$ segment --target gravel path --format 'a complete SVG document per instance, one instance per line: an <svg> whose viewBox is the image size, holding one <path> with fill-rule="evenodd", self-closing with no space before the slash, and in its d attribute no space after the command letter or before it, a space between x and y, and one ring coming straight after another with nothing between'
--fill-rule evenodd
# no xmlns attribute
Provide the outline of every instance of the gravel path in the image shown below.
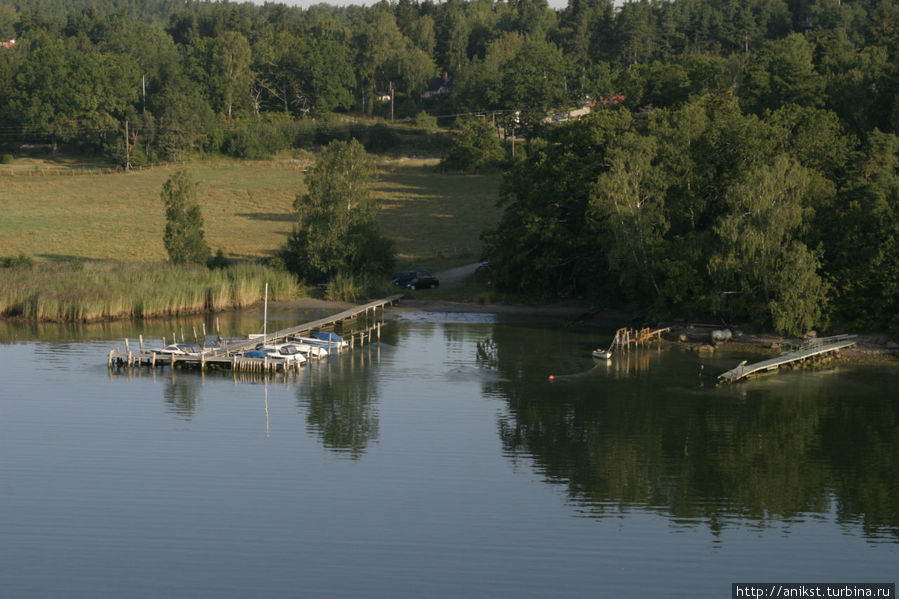
<svg viewBox="0 0 899 599"><path fill-rule="evenodd" d="M479 262L434 273L440 282L440 287L451 288L460 286L466 278L473 274L481 263Z"/></svg>

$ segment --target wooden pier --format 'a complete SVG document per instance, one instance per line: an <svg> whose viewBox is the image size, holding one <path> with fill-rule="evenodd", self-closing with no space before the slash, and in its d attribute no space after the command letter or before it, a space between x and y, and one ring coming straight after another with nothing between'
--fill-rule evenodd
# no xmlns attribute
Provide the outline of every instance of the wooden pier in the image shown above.
<svg viewBox="0 0 899 599"><path fill-rule="evenodd" d="M752 364L747 364L745 360L736 367L718 376L719 382L724 384L733 383L751 376L778 370L782 366L807 360L828 354L835 353L844 348L855 345L857 336L853 335L841 335L837 336L815 339L799 344L789 344L785 347L786 351L777 357Z"/></svg>
<svg viewBox="0 0 899 599"><path fill-rule="evenodd" d="M662 334L669 331L669 327L657 329L643 328L638 330L626 328L618 329L613 339L610 349L624 349L629 350L631 345L638 346L642 346L652 342L660 342Z"/></svg>
<svg viewBox="0 0 899 599"><path fill-rule="evenodd" d="M376 316L378 308L383 312L387 307L397 303L403 296L399 294L370 302L366 304L354 307L334 315L278 331L265 334L264 339L254 338L243 341L229 343L226 347L215 350L215 355L222 354L230 354L254 349L257 345L279 342L290 337L299 336L363 316L367 316L370 312Z"/></svg>
<svg viewBox="0 0 899 599"><path fill-rule="evenodd" d="M185 354L163 354L145 349L142 337L140 338L138 351L132 351L127 338L124 351L117 348L109 352L107 363L108 367L136 367L147 366L153 368L169 365L173 369L178 366L197 367L201 369L218 368L249 372L262 372L299 370L301 362L290 363L284 360L242 356L243 352L254 349L261 345L282 342L290 337L304 335L354 319L371 316L374 323L353 332L344 339L352 350L357 343L361 346L374 338L379 340L382 321L376 321L378 308L383 316L385 308L398 302L403 295L395 295L358 306L327 317L245 340L225 342L221 347L211 348L197 355ZM340 344L334 344L339 354L341 350Z"/></svg>

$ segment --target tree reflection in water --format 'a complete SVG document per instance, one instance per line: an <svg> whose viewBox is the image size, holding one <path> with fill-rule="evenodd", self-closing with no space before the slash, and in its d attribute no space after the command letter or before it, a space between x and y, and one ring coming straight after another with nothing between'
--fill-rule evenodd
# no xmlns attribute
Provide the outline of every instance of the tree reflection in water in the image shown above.
<svg viewBox="0 0 899 599"><path fill-rule="evenodd" d="M165 383L163 394L163 400L168 411L173 414L184 420L191 420L195 414L198 392L197 388L200 383L200 378L189 376L173 376Z"/></svg>
<svg viewBox="0 0 899 599"><path fill-rule="evenodd" d="M297 394L299 408L306 412L307 431L320 438L324 447L357 460L366 452L369 442L378 439L379 427L377 407L378 395L371 363L377 356L377 347L370 347L358 349L349 355L338 358L327 364L313 364L309 370L309 384L301 387Z"/></svg>
<svg viewBox="0 0 899 599"><path fill-rule="evenodd" d="M529 456L546 479L567 485L570 499L594 516L617 515L632 507L655 509L689 525L707 524L713 531L735 520L764 523L804 518L807 514L836 513L842 522L861 522L868 536L899 536L899 416L899 404L868 388L834 385L835 379L826 373L791 373L726 388L700 387L696 381L696 356L652 348L621 355L582 374L556 378L556 384L521 375L535 370L532 353L514 330L498 328L493 338L477 344L476 361L481 367L495 369L499 376L484 383L486 393L505 398L509 410L497 423L505 452L514 457Z"/></svg>

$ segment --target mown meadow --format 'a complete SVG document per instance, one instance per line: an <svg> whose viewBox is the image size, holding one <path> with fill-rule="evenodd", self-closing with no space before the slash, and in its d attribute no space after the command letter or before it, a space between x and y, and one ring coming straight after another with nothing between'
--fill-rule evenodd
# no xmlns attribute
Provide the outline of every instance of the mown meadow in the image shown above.
<svg viewBox="0 0 899 599"><path fill-rule="evenodd" d="M207 160L183 165L169 165L125 173L92 170L62 162L41 161L24 168L18 165L0 166L3 210L0 214L0 256L27 255L39 261L80 260L113 260L144 263L165 261L167 257L162 241L165 219L160 193L163 184L176 170L187 169L198 183L198 197L204 217L206 238L213 252L221 249L227 259L256 260L271 257L284 242L294 220L292 204L297 194L304 192L303 173L314 161L313 154L301 153L289 157L270 161ZM496 205L500 174L455 174L438 171L435 159L382 159L375 193L383 204L378 223L383 233L395 241L400 267L440 259L477 259L481 250L480 232L498 222L500 212Z"/></svg>
<svg viewBox="0 0 899 599"><path fill-rule="evenodd" d="M274 160L254 161L215 159L127 172L86 168L85 164L69 160L27 160L0 167L3 209L0 213L0 257L24 256L31 264L0 269L0 314L36 320L85 321L123 317L150 317L244 306L261 300L268 281L272 298L289 299L308 293L288 274L260 266L282 246L293 225L293 200L304 191L303 172L314 162L314 154L302 152ZM398 267L421 266L436 268L477 260L481 250L480 232L497 222L500 212L496 205L499 174L462 175L439 172L434 159L382 159L375 193L382 203L377 226L395 242ZM162 239L166 219L159 193L164 182L177 170L187 169L198 184L198 199L203 213L206 239L214 253L220 250L232 267L212 270L169 266Z"/></svg>

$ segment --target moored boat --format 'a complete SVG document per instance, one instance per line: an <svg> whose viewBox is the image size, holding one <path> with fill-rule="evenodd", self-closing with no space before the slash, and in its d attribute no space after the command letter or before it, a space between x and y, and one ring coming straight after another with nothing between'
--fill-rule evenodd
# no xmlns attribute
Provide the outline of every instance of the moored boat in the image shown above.
<svg viewBox="0 0 899 599"><path fill-rule="evenodd" d="M594 358L601 359L609 360L612 356L612 352L609 350L605 350L598 348L593 350L592 355Z"/></svg>
<svg viewBox="0 0 899 599"><path fill-rule="evenodd" d="M182 343L178 344L171 344L159 349L152 349L150 353L168 355L185 355L196 356L202 354L205 350L200 345L192 343Z"/></svg>
<svg viewBox="0 0 899 599"><path fill-rule="evenodd" d="M335 333L331 332L318 332L308 336L304 336L293 338L299 342L314 346L332 349L343 349L348 347L348 343Z"/></svg>

